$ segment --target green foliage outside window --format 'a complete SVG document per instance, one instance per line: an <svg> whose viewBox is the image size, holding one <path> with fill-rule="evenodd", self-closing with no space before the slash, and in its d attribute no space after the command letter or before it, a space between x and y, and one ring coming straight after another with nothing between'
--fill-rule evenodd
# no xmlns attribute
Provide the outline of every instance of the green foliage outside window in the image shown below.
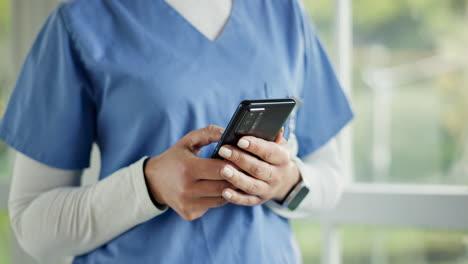
<svg viewBox="0 0 468 264"><path fill-rule="evenodd" d="M3 113L6 106L6 102L9 95L7 93L10 89L12 82L13 77L11 76L12 68L11 70L10 55L11 55L10 48L10 0L0 0L0 119L3 115ZM2 142L0 142L0 182L5 182L9 176L10 168L7 150L7 146Z"/></svg>

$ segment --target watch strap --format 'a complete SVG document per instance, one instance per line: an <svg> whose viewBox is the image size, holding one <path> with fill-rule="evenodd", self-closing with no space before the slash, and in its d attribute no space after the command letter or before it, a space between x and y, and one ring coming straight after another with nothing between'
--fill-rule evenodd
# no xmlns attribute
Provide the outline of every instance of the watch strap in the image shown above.
<svg viewBox="0 0 468 264"><path fill-rule="evenodd" d="M294 210L297 208L307 195L309 193L310 189L309 189L305 179L301 176L301 180L289 191L285 198L281 203L282 206L287 208L290 210ZM297 156L293 158L292 159L292 160L296 165L298 168L301 175L303 174L304 169L304 165L302 161Z"/></svg>
<svg viewBox="0 0 468 264"><path fill-rule="evenodd" d="M310 191L308 187L306 186L302 180L297 184L295 185L287 196L282 205L283 207L287 207L290 210L295 210L307 195Z"/></svg>

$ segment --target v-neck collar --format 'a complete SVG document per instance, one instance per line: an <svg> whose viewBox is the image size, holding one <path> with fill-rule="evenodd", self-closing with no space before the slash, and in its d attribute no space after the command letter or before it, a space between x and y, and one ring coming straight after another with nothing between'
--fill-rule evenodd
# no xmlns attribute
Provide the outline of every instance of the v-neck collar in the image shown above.
<svg viewBox="0 0 468 264"><path fill-rule="evenodd" d="M228 35L231 29L233 22L236 18L237 6L236 0L232 0L232 4L231 11L229 17L224 26L222 30L215 39L212 40L209 38L202 32L198 29L189 21L178 11L172 6L164 0L158 0L165 9L175 17L178 21L186 26L189 30L199 37L204 39L206 41L213 44L221 42L225 37L225 35Z"/></svg>

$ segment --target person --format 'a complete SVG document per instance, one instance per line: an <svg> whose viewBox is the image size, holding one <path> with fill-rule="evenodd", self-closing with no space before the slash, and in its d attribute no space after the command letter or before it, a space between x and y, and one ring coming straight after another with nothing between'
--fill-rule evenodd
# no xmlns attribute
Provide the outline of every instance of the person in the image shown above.
<svg viewBox="0 0 468 264"><path fill-rule="evenodd" d="M314 30L299 0L147 0L135 1L113 0L71 0L60 4L51 14L37 38L25 62L0 127L0 137L17 151L9 203L11 223L22 248L37 259L45 261L71 256L76 263L301 263L288 218L305 217L334 207L345 182L335 136L352 118L350 107ZM253 137L243 137L236 146L224 146L221 152L225 160L209 159L214 143L218 141L237 104L244 99L299 97L304 102L273 143ZM90 151L94 142L100 149L101 167L98 183L80 187L81 170L89 166ZM293 212L280 204L299 183L305 184L311 190Z"/></svg>

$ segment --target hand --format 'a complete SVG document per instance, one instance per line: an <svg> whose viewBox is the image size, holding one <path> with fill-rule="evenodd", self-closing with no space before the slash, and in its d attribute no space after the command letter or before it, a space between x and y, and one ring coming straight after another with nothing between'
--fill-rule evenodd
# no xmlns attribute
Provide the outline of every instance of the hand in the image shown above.
<svg viewBox="0 0 468 264"><path fill-rule="evenodd" d="M282 137L282 132L273 143L259 138L248 136L241 138L238 143L239 148L226 145L221 148L219 152L220 156L231 162L233 165L226 165L221 172L225 179L231 183L237 190L228 186L223 192L223 196L230 202L240 205L251 206L261 204L271 199L282 201L293 186L300 180L300 176L298 168L290 159L289 152L286 146L286 142Z"/></svg>
<svg viewBox="0 0 468 264"><path fill-rule="evenodd" d="M197 156L203 146L219 141L223 133L223 129L213 125L189 133L165 152L148 160L144 169L145 176L151 193L157 202L161 204L167 204L183 218L187 220L193 220L201 216L210 208L222 206L228 202L222 196L222 191L226 188L233 186L221 176L221 169L226 165L226 161L211 159L202 159Z"/></svg>

